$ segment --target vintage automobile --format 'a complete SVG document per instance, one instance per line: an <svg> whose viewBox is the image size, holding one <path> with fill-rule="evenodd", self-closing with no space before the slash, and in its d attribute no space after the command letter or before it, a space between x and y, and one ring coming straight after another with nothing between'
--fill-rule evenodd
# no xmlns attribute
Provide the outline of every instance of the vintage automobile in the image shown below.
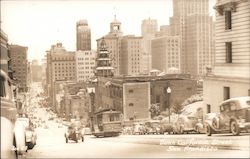
<svg viewBox="0 0 250 159"><path fill-rule="evenodd" d="M146 133L149 134L160 134L160 121L158 120L151 120L146 122L145 123Z"/></svg>
<svg viewBox="0 0 250 159"><path fill-rule="evenodd" d="M174 131L173 122L169 122L169 119L167 118L163 118L160 122L160 134L168 133L169 134L174 133Z"/></svg>
<svg viewBox="0 0 250 159"><path fill-rule="evenodd" d="M144 123L137 123L133 124L133 135L138 135L136 134L141 135L142 135L146 133L146 129Z"/></svg>
<svg viewBox="0 0 250 159"><path fill-rule="evenodd" d="M223 102L219 105L220 112L219 114L211 113L207 114L208 118L208 119L205 120L206 130L206 134L209 136L216 133L223 133L230 132L234 135L239 135L240 133L241 132L246 131L250 131L250 98L249 96L247 97L242 97L232 98L227 100Z"/></svg>
<svg viewBox="0 0 250 159"><path fill-rule="evenodd" d="M28 148L29 149L34 149L32 148L36 145L37 135L33 127L27 127L25 131L26 145Z"/></svg>
<svg viewBox="0 0 250 159"><path fill-rule="evenodd" d="M174 124L174 129L175 133L180 134L192 132L196 132L201 133L202 128L203 130L203 125L199 119L197 117L193 116L184 115L180 115Z"/></svg>
<svg viewBox="0 0 250 159"><path fill-rule="evenodd" d="M75 124L70 124L72 125L68 126L67 131L66 131L64 136L65 136L66 143L68 143L69 140L72 140L76 142L77 144L80 139L83 143L84 141L84 132L83 132L81 127L76 126Z"/></svg>
<svg viewBox="0 0 250 159"><path fill-rule="evenodd" d="M27 149L25 145L25 131L23 125L16 123L17 112L18 112L15 102L15 87L13 83L10 78L9 78L7 73L2 70L0 70L0 91L1 113L1 133L0 137L1 145L1 158L18 158L18 155L20 155L24 154Z"/></svg>
<svg viewBox="0 0 250 159"><path fill-rule="evenodd" d="M26 145L28 149L34 149L32 148L36 145L37 135L35 131L32 123L31 123L29 118L25 117L21 117L17 118L16 124L17 123L22 124L24 126L25 130L25 145Z"/></svg>

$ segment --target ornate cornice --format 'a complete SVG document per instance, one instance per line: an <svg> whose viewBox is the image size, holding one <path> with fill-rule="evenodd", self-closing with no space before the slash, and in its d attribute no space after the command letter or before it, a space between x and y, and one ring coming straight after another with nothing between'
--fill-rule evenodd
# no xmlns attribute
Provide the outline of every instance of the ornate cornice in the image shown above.
<svg viewBox="0 0 250 159"><path fill-rule="evenodd" d="M214 9L220 14L218 15L223 15L225 11L229 11L236 12L236 6L240 3L246 1L244 0L218 0L218 1L214 7Z"/></svg>

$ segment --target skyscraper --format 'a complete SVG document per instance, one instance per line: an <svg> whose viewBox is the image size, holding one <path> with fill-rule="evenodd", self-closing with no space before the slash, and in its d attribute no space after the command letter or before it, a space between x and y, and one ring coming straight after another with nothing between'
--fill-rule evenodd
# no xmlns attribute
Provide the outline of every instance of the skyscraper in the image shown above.
<svg viewBox="0 0 250 159"><path fill-rule="evenodd" d="M21 46L17 45L9 45L10 53L11 63L11 67L13 70L13 76L14 80L16 80L20 92L26 92L28 89L28 66L27 53L28 47Z"/></svg>
<svg viewBox="0 0 250 159"><path fill-rule="evenodd" d="M199 76L203 75L205 73L203 67L201 70L199 65L212 65L212 58L202 58L205 57L211 57L213 49L213 39L212 33L213 35L212 19L209 15L208 9L209 5L208 0L173 0L173 17L170 18L170 25L171 35L179 35L181 40L181 71L184 73L191 73L192 75ZM206 47L208 51L204 51ZM192 67L188 67L191 63ZM194 50L194 47L199 48ZM198 65L193 65L196 63Z"/></svg>
<svg viewBox="0 0 250 159"><path fill-rule="evenodd" d="M143 39L142 38L143 52L142 58L143 60L143 67L144 73L149 73L152 68L152 64L151 45L151 41L155 36L158 30L158 25L157 20L149 18L143 20L141 26L141 32Z"/></svg>
<svg viewBox="0 0 250 159"><path fill-rule="evenodd" d="M91 30L89 26L88 25L88 21L86 20L81 20L77 22L76 27L76 34L77 40L76 38L77 44L77 51L80 50L84 51L87 50L91 50Z"/></svg>

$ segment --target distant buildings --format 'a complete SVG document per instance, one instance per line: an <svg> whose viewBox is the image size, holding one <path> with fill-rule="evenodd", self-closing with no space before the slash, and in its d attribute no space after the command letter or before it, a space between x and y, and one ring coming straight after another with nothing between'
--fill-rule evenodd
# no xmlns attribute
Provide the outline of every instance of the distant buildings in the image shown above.
<svg viewBox="0 0 250 159"><path fill-rule="evenodd" d="M136 37L131 35L129 36L123 36L121 42L121 46L120 65L120 75L138 75L141 73L143 73L143 60L142 58L143 54L142 37Z"/></svg>
<svg viewBox="0 0 250 159"><path fill-rule="evenodd" d="M21 46L17 45L11 45L13 44L9 45L9 50L11 62L11 67L13 70L13 78L16 82L20 92L27 92L28 90L28 68L27 53L28 47Z"/></svg>
<svg viewBox="0 0 250 159"><path fill-rule="evenodd" d="M46 82L47 86L48 95L51 100L49 100L53 103L49 103L54 107L55 110L59 103L56 103L56 95L57 93L55 87L55 82L60 81L76 81L75 54L74 52L67 52L63 46L62 47L62 43L57 43L56 45L52 45L50 50L49 51L48 50L46 55L47 63L46 74L47 78Z"/></svg>
<svg viewBox="0 0 250 159"><path fill-rule="evenodd" d="M250 96L250 87L249 83L250 75L250 37L249 39L250 31L249 27L250 25L250 1L232 0L219 0L214 7L216 11L215 32L216 48L214 58L215 56L214 66L207 68L207 75L204 81L204 100L207 105L207 113L212 112L218 112L219 110L218 104L223 101L230 98L242 96Z"/></svg>
<svg viewBox="0 0 250 159"><path fill-rule="evenodd" d="M143 51L142 58L143 72L146 74L148 74L152 68L152 58L151 45L151 41L153 37L154 39L156 32L157 34L158 29L158 25L157 20L149 18L143 20L141 26L141 34L143 38L142 39Z"/></svg>
<svg viewBox="0 0 250 159"><path fill-rule="evenodd" d="M118 21L115 16L113 21L110 24L110 32L106 35L104 36L107 49L109 52L110 53L109 56L111 60L111 64L114 69L114 75L119 75L120 73L120 65L121 47L121 43L122 33L123 35L121 28L121 22ZM102 38L98 39L97 40L97 50L101 49L100 48L100 45Z"/></svg>
<svg viewBox="0 0 250 159"><path fill-rule="evenodd" d="M156 69L161 71L167 73L170 68L175 68L179 70L180 70L180 40L179 36L160 36L162 37L157 37L151 40L151 44L152 60L152 69Z"/></svg>
<svg viewBox="0 0 250 159"><path fill-rule="evenodd" d="M176 35L180 36L180 41L181 69L182 73L190 73L197 77L201 77L205 75L205 71L204 67L208 66L212 64L212 57L214 49L213 36L213 25L212 19L209 15L208 7L209 5L208 0L198 0L200 1L192 0L173 0L173 17L170 18L170 29L171 35Z"/></svg>
<svg viewBox="0 0 250 159"><path fill-rule="evenodd" d="M32 82L41 82L42 80L42 66L40 65L39 64L37 60L32 60L31 65L31 70Z"/></svg>
<svg viewBox="0 0 250 159"><path fill-rule="evenodd" d="M90 78L94 76L94 72L96 64L96 51L92 50L88 51L76 51L75 55L76 65L76 78L77 82L81 82L85 81L85 82L89 81Z"/></svg>
<svg viewBox="0 0 250 159"><path fill-rule="evenodd" d="M197 84L196 80L191 80L189 75L171 74L173 75L157 76L138 76L131 77L122 76L124 77L103 78L98 78L98 83L96 89L96 98L93 111L97 112L106 109L114 109L122 112L124 121L136 121L152 119L149 110L152 104L159 104L161 112L168 110L169 106L173 106L179 104L181 104L184 100L192 95L197 93ZM170 97L168 99L167 89L169 86L172 90Z"/></svg>
<svg viewBox="0 0 250 159"><path fill-rule="evenodd" d="M91 30L89 26L88 27L88 23L87 20L81 20L77 22L76 27L76 34L77 40L76 38L77 44L76 51L80 50L84 51L87 50L91 50Z"/></svg>

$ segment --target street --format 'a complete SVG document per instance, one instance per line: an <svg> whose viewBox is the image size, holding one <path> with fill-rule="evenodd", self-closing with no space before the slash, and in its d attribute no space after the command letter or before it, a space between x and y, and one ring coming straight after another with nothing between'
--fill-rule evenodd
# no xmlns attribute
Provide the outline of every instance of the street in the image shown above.
<svg viewBox="0 0 250 159"><path fill-rule="evenodd" d="M64 133L66 129L65 127L61 128L57 128L55 123L52 121L50 121L48 129L38 128L36 130L38 135L37 144L33 149L28 151L26 158L118 158L134 158L138 157L143 158L181 158L186 157L190 158L194 157L203 158L223 157L224 158L249 157L249 135L245 136L245 135L237 137L231 136L218 136L210 137L210 139L218 139L215 141L231 141L227 143L233 145L237 142L239 146L235 147L228 148L224 148L216 145L205 150L199 149L191 149L191 147L187 148L189 146L182 143L185 146L167 146L166 143L161 144L161 142L172 140L184 139L196 139L200 140L208 137L203 134L199 135L195 134L191 135L122 135L118 137L101 138L97 138L93 136L85 136L85 141L76 143L73 140L68 143L65 142Z"/></svg>

